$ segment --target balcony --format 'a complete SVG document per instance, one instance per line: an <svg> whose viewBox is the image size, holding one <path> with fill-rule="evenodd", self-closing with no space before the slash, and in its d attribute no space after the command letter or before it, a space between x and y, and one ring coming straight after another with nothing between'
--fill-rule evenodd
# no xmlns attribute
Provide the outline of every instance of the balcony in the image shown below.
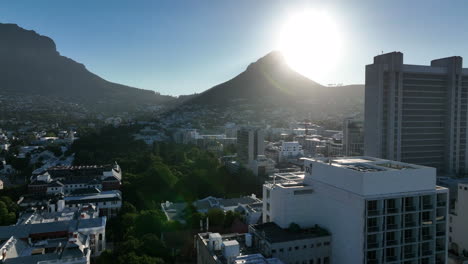
<svg viewBox="0 0 468 264"><path fill-rule="evenodd" d="M441 245L436 245L436 251L444 251L445 253L445 246Z"/></svg>
<svg viewBox="0 0 468 264"><path fill-rule="evenodd" d="M432 225L433 223L434 222L430 219L423 220L425 219L423 219L421 224L424 225Z"/></svg>
<svg viewBox="0 0 468 264"><path fill-rule="evenodd" d="M433 236L431 235L423 235L422 238L424 241L429 240L433 240Z"/></svg>
<svg viewBox="0 0 468 264"><path fill-rule="evenodd" d="M406 222L405 223L405 227L413 227L417 226L417 223L414 221L408 221Z"/></svg>
<svg viewBox="0 0 468 264"><path fill-rule="evenodd" d="M368 249L374 249L379 247L379 243L377 242L370 242L372 243L368 243L367 246Z"/></svg>
<svg viewBox="0 0 468 264"><path fill-rule="evenodd" d="M368 210L368 216L374 216L381 215L381 210L377 210L379 209L375 210Z"/></svg>
<svg viewBox="0 0 468 264"><path fill-rule="evenodd" d="M423 204L423 210L428 210L433 209L433 205L431 204Z"/></svg>
<svg viewBox="0 0 468 264"><path fill-rule="evenodd" d="M404 240L405 243L413 243L417 241L416 237L406 237Z"/></svg>

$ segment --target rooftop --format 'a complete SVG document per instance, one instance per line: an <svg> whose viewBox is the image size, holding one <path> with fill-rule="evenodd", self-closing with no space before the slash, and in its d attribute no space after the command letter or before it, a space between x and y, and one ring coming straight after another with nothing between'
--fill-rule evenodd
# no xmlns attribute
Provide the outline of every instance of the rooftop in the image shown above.
<svg viewBox="0 0 468 264"><path fill-rule="evenodd" d="M106 201L117 200L121 200L121 192L117 190L112 190L110 191L103 191L99 193L91 193L76 195L64 197L65 202L77 201L84 202L92 200Z"/></svg>
<svg viewBox="0 0 468 264"><path fill-rule="evenodd" d="M280 227L274 222L270 222L261 224L251 225L249 228L255 230L257 234L265 239L271 243L276 243L289 241L309 239L313 238L330 236L330 233L326 230L322 228L318 227L305 229L295 230L284 229Z"/></svg>
<svg viewBox="0 0 468 264"><path fill-rule="evenodd" d="M363 172L374 172L396 170L403 170L423 168L424 166L394 161L363 156L359 157L353 157L331 158L315 159L314 161L322 162L323 163L327 163L331 166L340 167L352 170Z"/></svg>
<svg viewBox="0 0 468 264"><path fill-rule="evenodd" d="M271 263L260 254L258 249L254 247L250 246L250 247L245 244L245 234L240 234L236 233L232 234L224 234L220 235L217 233L199 233L198 235L202 240L205 246L208 246L209 237L221 237L222 243L227 246L230 245L239 245L239 255L234 259L238 259L239 261L234 263ZM228 264L227 259L223 255L222 250L214 250L210 252L214 258L218 259L220 263ZM251 259L254 255L258 256L253 258L257 260L259 256L263 257L262 262L251 261L247 262L241 260L247 260ZM283 263L281 262L270 262L273 263Z"/></svg>

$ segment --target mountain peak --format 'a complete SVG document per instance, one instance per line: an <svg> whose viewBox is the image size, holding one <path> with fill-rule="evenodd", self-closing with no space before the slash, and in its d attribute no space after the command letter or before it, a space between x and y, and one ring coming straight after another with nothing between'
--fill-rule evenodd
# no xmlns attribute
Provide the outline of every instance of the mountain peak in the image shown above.
<svg viewBox="0 0 468 264"><path fill-rule="evenodd" d="M54 41L49 37L40 35L34 31L24 29L15 24L0 24L0 58L0 88L1 95L37 95L49 97L61 98L72 102L85 104L95 108L109 109L110 106L123 110L135 108L143 104L160 102L163 98L157 95L152 91L139 89L109 82L90 72L83 65L61 55L57 51Z"/></svg>
<svg viewBox="0 0 468 264"><path fill-rule="evenodd" d="M260 66L265 67L265 66L269 68L272 67L283 67L287 66L287 65L286 61L283 55L280 51L272 51L257 60L257 61L250 64L247 69L254 67Z"/></svg>
<svg viewBox="0 0 468 264"><path fill-rule="evenodd" d="M54 41L50 38L46 36L41 35L32 30L27 30L21 27L16 24L6 24L0 23L0 36L2 37L2 41L0 44L0 53L7 53L5 54L17 53L28 54L33 53L42 55L46 53L58 54Z"/></svg>

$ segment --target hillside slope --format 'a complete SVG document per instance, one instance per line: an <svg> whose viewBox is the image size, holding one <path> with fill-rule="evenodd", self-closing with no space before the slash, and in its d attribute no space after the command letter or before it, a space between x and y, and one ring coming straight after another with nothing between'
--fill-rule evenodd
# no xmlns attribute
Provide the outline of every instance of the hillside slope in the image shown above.
<svg viewBox="0 0 468 264"><path fill-rule="evenodd" d="M35 95L48 96L82 104L98 109L104 109L127 110L145 104L153 104L165 102L174 98L162 96L152 91L135 88L110 82L103 79L87 70L84 65L60 55L53 40L48 37L40 35L33 31L26 30L14 24L0 24L0 75L0 95Z"/></svg>

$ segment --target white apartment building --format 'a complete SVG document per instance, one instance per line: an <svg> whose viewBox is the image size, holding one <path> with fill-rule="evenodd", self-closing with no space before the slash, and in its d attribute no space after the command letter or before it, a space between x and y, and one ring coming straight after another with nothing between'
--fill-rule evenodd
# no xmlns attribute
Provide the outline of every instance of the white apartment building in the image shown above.
<svg viewBox="0 0 468 264"><path fill-rule="evenodd" d="M450 257L450 263L459 264L468 263L468 184L463 184L459 183L457 191L457 197L454 210L450 213L449 228L449 248L451 252Z"/></svg>
<svg viewBox="0 0 468 264"><path fill-rule="evenodd" d="M305 172L303 177L296 175L288 177L274 177L273 181L265 183L263 187L264 206L263 211L263 222L274 222L284 229L292 223L297 223L302 229L318 225L328 230L332 234L331 264L352 263L376 264L381 263L447 263L447 224L446 217L448 213L448 189L436 186L436 169L428 167L368 157L346 157L342 158L316 160L304 159Z"/></svg>
<svg viewBox="0 0 468 264"><path fill-rule="evenodd" d="M365 101L365 130L364 141L365 155L434 167L441 173L448 174L464 174L468 172L468 158L466 145L468 141L467 125L468 121L468 69L462 67L462 57L452 57L433 60L429 66L403 64L403 54L398 51L374 57L374 63L366 66Z"/></svg>
<svg viewBox="0 0 468 264"><path fill-rule="evenodd" d="M296 159L301 157L304 156L304 152L301 145L297 142L293 141L295 142L282 142L282 144L278 153L278 156L279 162L283 162L288 160L291 159Z"/></svg>

